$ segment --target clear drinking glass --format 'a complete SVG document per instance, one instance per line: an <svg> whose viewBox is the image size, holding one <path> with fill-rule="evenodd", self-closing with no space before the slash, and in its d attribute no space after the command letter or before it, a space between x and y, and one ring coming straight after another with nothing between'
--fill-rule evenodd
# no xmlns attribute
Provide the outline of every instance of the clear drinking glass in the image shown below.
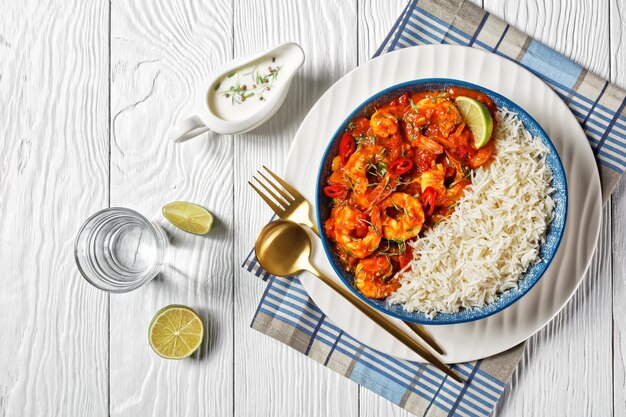
<svg viewBox="0 0 626 417"><path fill-rule="evenodd" d="M78 268L85 279L98 288L111 292L127 292L137 288L153 279L159 272L163 265L164 254L168 244L167 238L162 228L147 219L137 212L126 208L107 208L92 215L82 226L78 233L75 243L75 258Z"/></svg>

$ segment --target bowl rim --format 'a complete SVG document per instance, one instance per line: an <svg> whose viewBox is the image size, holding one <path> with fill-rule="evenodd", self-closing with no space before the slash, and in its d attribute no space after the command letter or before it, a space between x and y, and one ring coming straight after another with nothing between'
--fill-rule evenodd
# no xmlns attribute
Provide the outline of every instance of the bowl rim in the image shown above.
<svg viewBox="0 0 626 417"><path fill-rule="evenodd" d="M405 321L427 325L445 325L465 323L480 320L501 312L517 302L533 288L549 268L561 244L567 223L569 199L566 173L559 155L552 141L541 125L526 111L512 100L494 91L470 82L455 79L434 77L405 81L388 87L372 95L360 103L340 124L330 139L325 149L319 165L316 183L317 187L315 198L315 215L325 255L337 276L357 297L376 310L389 316ZM499 307L481 314L480 311L501 299L501 295L492 303L476 309L472 309L476 314L459 318L455 318L461 311L454 313L437 313L436 319L425 318L425 314L421 312L407 313L402 315L382 307L361 293L344 276L345 271L334 260L330 242L326 236L321 217L320 200L323 181L322 176L325 164L328 159L330 150L339 138L345 126L361 109L381 96L403 88L428 83L437 83L449 86L456 86L474 89L507 103L507 109L533 124L552 154L556 156L557 168L563 175L564 208L563 221L558 230L558 238L545 262L543 268L529 286L515 296L507 303Z"/></svg>

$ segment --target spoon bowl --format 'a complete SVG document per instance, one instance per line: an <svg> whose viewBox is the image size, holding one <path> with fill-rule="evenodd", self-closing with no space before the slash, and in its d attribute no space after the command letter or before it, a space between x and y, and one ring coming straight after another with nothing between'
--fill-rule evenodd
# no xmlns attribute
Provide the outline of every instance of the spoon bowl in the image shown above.
<svg viewBox="0 0 626 417"><path fill-rule="evenodd" d="M309 258L311 251L311 242L305 230L296 224L288 221L283 221L279 220L268 224L261 232L258 237L255 244L255 250L256 256L261 266L267 271L276 276L292 276L304 270L308 270L310 263Z"/></svg>

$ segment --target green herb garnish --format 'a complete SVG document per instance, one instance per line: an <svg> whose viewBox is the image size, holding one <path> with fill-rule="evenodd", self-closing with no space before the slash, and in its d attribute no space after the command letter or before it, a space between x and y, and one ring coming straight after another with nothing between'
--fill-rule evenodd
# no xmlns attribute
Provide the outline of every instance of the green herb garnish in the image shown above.
<svg viewBox="0 0 626 417"><path fill-rule="evenodd" d="M281 66L269 66L266 72L261 72L257 65L251 72L241 74L238 72L229 73L226 77L231 78L237 74L238 80L226 90L219 91L221 95L231 99L232 104L240 104L254 96L258 97L260 101L265 101L264 93L270 91L278 76ZM243 84L240 82L249 78L250 84ZM217 91L222 83L218 83L214 89Z"/></svg>

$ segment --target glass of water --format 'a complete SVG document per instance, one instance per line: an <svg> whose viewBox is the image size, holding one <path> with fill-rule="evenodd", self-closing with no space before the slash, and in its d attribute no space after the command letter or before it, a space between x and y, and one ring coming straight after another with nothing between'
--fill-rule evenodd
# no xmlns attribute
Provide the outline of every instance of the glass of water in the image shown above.
<svg viewBox="0 0 626 417"><path fill-rule="evenodd" d="M163 265L165 251L168 244L167 238L162 228L151 222L137 212L126 208L107 208L92 215L82 226L78 233L75 243L75 257L78 268L85 279L98 288L110 292L127 292L135 289L152 280L160 271Z"/></svg>

